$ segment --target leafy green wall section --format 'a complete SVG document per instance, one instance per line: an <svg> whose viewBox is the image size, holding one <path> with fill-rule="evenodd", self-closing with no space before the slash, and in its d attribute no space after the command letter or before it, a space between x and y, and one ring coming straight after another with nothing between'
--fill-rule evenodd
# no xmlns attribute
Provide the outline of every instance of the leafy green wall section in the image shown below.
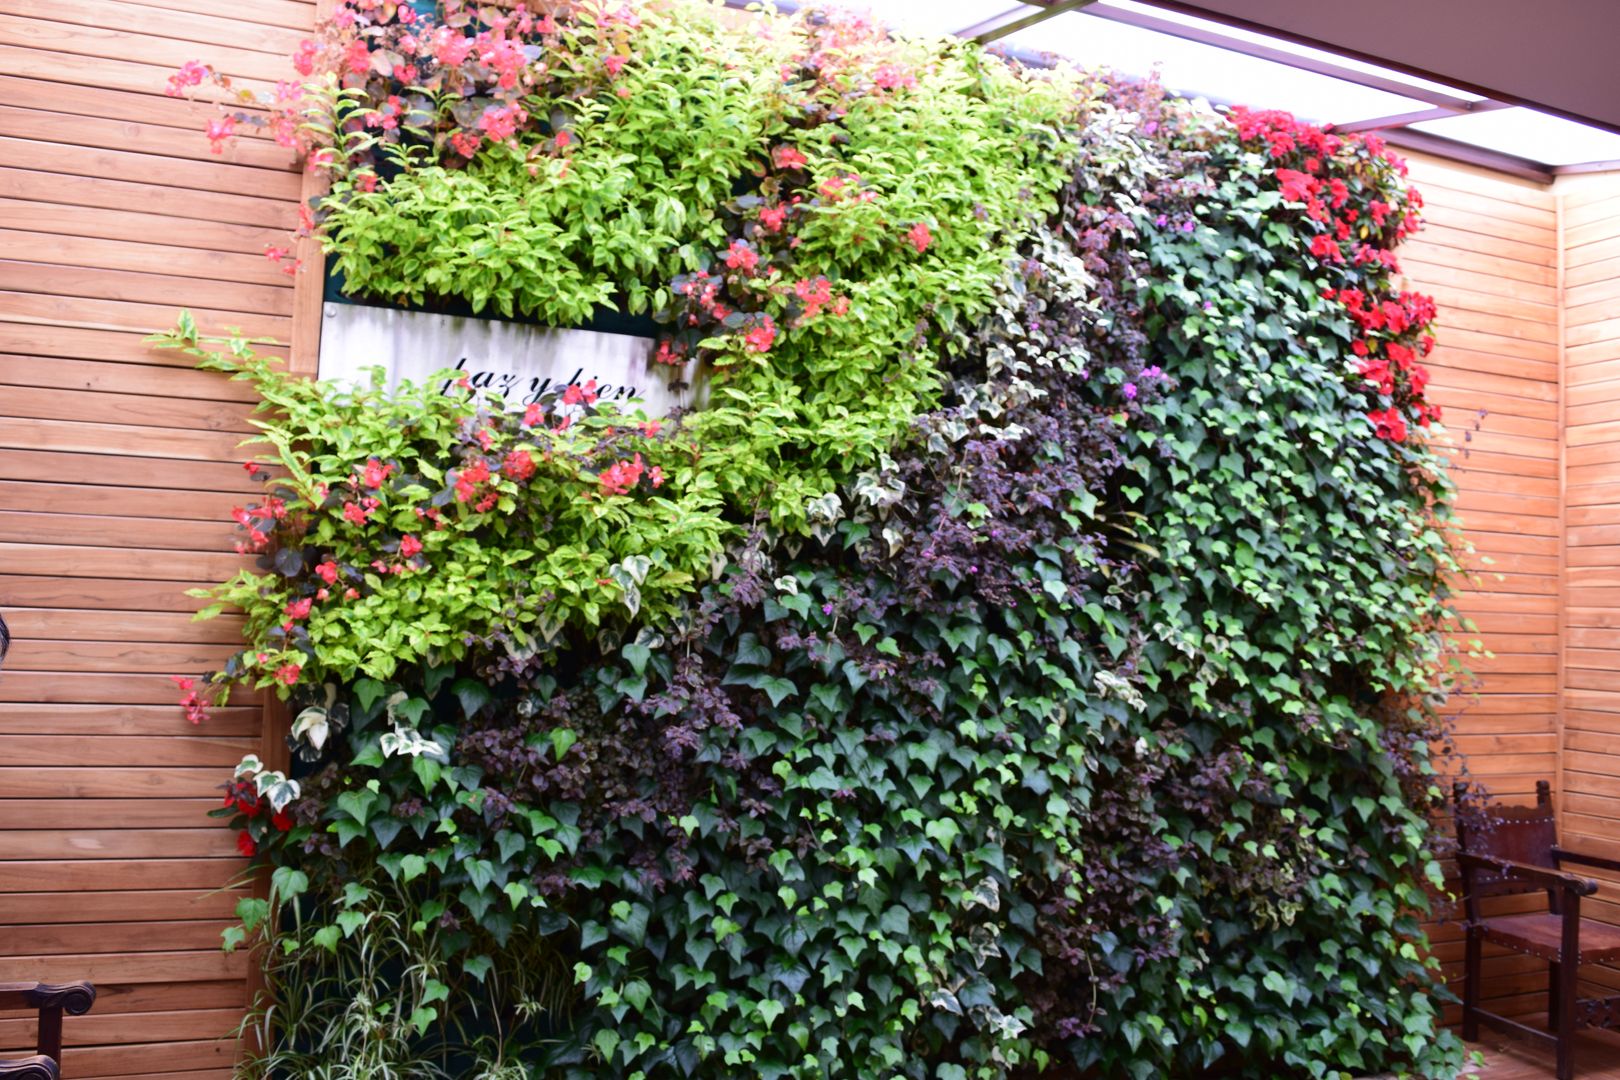
<svg viewBox="0 0 1620 1080"><path fill-rule="evenodd" d="M223 683L273 685L295 703L293 775L243 762L224 807L248 852L275 869L270 899L245 901L228 944L266 943L265 1074L993 1078L1075 1068L1110 1075L1353 1075L1393 1068L1444 1076L1459 1054L1438 1016L1419 923L1436 870L1425 813L1435 795L1429 749L1445 684L1450 486L1423 433L1440 415L1423 397L1430 302L1394 289L1395 246L1418 222L1397 161L1372 138L1337 138L1274 113L1211 114L1081 72L1027 72L962 44L897 41L856 19L815 15L735 27L678 4L549 19L451 16L440 26L362 5L298 57L312 80L293 106L338 181L315 223L357 290L570 317L601 303L659 311L666 359L696 357L718 370L715 406L659 422L617 411L578 388L519 413L461 391L348 392L282 377L245 343L202 341L187 323L167 339L263 393L268 496L237 516L263 565L214 591L248 613L251 646L211 680L184 687L195 719Z"/></svg>

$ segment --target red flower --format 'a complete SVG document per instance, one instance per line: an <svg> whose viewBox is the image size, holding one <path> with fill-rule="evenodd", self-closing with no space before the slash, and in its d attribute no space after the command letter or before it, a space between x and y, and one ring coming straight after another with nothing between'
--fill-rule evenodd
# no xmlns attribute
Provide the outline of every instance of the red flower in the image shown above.
<svg viewBox="0 0 1620 1080"><path fill-rule="evenodd" d="M1343 262L1343 257L1338 244L1330 234L1316 234L1311 241L1311 253L1320 260L1333 262Z"/></svg>
<svg viewBox="0 0 1620 1080"><path fill-rule="evenodd" d="M526 450L514 449L507 454L502 464L502 474L515 481L520 482L527 480L534 474L536 466L532 457Z"/></svg>
<svg viewBox="0 0 1620 1080"><path fill-rule="evenodd" d="M526 427L533 427L541 421L543 412L542 406L538 403L530 403L526 408L521 421L522 425Z"/></svg>
<svg viewBox="0 0 1620 1080"><path fill-rule="evenodd" d="M451 146L460 156L470 159L475 155L483 137L481 133L476 132L455 132L450 139Z"/></svg>
<svg viewBox="0 0 1620 1080"><path fill-rule="evenodd" d="M1415 355L1410 348L1395 342L1387 344L1387 352L1391 360L1403 371L1410 369L1415 359Z"/></svg>
<svg viewBox="0 0 1620 1080"><path fill-rule="evenodd" d="M651 420L640 425L641 429L643 435L650 438L658 435L661 430L662 424L661 420Z"/></svg>
<svg viewBox="0 0 1620 1080"><path fill-rule="evenodd" d="M477 488L489 480L491 473L486 462L479 460L458 471L454 482L457 502L468 502L476 492Z"/></svg>
<svg viewBox="0 0 1620 1080"><path fill-rule="evenodd" d="M356 188L362 192L370 193L375 191L379 182L379 178L376 173L367 171L359 174L355 182Z"/></svg>
<svg viewBox="0 0 1620 1080"><path fill-rule="evenodd" d="M1276 171L1284 200L1295 202L1303 202L1321 188L1321 183L1318 179L1303 172L1279 167Z"/></svg>
<svg viewBox="0 0 1620 1080"><path fill-rule="evenodd" d="M629 58L617 54L606 57L603 61L603 65L607 72L610 78L616 78Z"/></svg>
<svg viewBox="0 0 1620 1080"><path fill-rule="evenodd" d="M368 459L362 474L362 483L368 488L375 489L380 488L394 468L391 464L386 466L375 457Z"/></svg>
<svg viewBox="0 0 1620 1080"><path fill-rule="evenodd" d="M170 76L166 93L170 96L181 96L186 88L199 85L210 72L209 68L198 61L192 60L184 63L176 74Z"/></svg>
<svg viewBox="0 0 1620 1080"><path fill-rule="evenodd" d="M423 546L419 539L411 535L405 535L400 542L399 553L404 558L413 558L422 552Z"/></svg>
<svg viewBox="0 0 1620 1080"><path fill-rule="evenodd" d="M187 719L195 725L208 718L209 701L195 690L196 683L194 679L180 676L171 676L171 679L183 693L178 702L184 710Z"/></svg>
<svg viewBox="0 0 1620 1080"><path fill-rule="evenodd" d="M812 318L820 314L822 308L832 300L831 283L824 275L813 280L807 279L796 282L794 288L795 294L805 305L804 318Z"/></svg>
<svg viewBox="0 0 1620 1080"><path fill-rule="evenodd" d="M917 222L907 232L907 238L919 254L924 253L933 241L928 225L922 222Z"/></svg>
<svg viewBox="0 0 1620 1080"><path fill-rule="evenodd" d="M769 316L765 316L762 323L749 330L745 336L745 344L750 350L761 353L767 352L773 346L776 336L776 329L775 325Z"/></svg>
<svg viewBox="0 0 1620 1080"><path fill-rule="evenodd" d="M641 455L637 454L632 461L620 461L602 471L598 477L601 493L605 496L610 496L626 494L638 484L645 468Z"/></svg>
<svg viewBox="0 0 1620 1080"><path fill-rule="evenodd" d="M563 404L574 405L583 404L587 405L594 404L598 397L596 380L592 378L585 385L570 384L565 390L562 396Z"/></svg>
<svg viewBox="0 0 1620 1080"><path fill-rule="evenodd" d="M338 579L340 571L336 563L329 557L316 566L315 573L328 585L335 584Z"/></svg>
<svg viewBox="0 0 1620 1080"><path fill-rule="evenodd" d="M783 227L787 211L786 207L777 206L763 208L758 215L760 224L767 232L774 233L779 232Z"/></svg>
<svg viewBox="0 0 1620 1080"><path fill-rule="evenodd" d="M237 841L237 845L238 849L243 856L251 858L256 854L257 848L256 842L248 832L244 831L238 834Z"/></svg>
<svg viewBox="0 0 1620 1080"><path fill-rule="evenodd" d="M344 518L356 526L364 526L368 519L368 512L360 506L352 502L345 502L343 510Z"/></svg>
<svg viewBox="0 0 1620 1080"><path fill-rule="evenodd" d="M789 146L779 146L772 149L772 163L779 169L786 170L803 168L807 163L807 159L797 148Z"/></svg>
<svg viewBox="0 0 1620 1080"><path fill-rule="evenodd" d="M1407 432L1405 419L1398 409L1392 407L1388 409L1368 412L1367 417L1374 425L1376 435L1380 438L1395 442L1404 442Z"/></svg>
<svg viewBox="0 0 1620 1080"><path fill-rule="evenodd" d="M516 133L518 126L528 119L528 115L522 107L514 104L503 108L487 108L477 121L477 127L492 141L500 142L510 138Z"/></svg>
<svg viewBox="0 0 1620 1080"><path fill-rule="evenodd" d="M291 686L297 682L301 672L301 666L297 664L288 662L278 667L275 673L276 680L287 686Z"/></svg>
<svg viewBox="0 0 1620 1080"><path fill-rule="evenodd" d="M751 273L756 269L758 262L758 255L746 241L739 239L733 241L724 255L724 261L727 267L735 270L739 269L746 273Z"/></svg>
<svg viewBox="0 0 1620 1080"><path fill-rule="evenodd" d="M344 56L344 65L352 72L362 74L369 72L371 60L370 48L364 38L356 38L350 42Z"/></svg>
<svg viewBox="0 0 1620 1080"><path fill-rule="evenodd" d="M284 610L288 618L295 620L307 618L312 610L313 598L305 597L287 604Z"/></svg>
<svg viewBox="0 0 1620 1080"><path fill-rule="evenodd" d="M283 832L289 831L293 825L293 820L286 810L284 809L275 813L270 820L271 825L278 831Z"/></svg>

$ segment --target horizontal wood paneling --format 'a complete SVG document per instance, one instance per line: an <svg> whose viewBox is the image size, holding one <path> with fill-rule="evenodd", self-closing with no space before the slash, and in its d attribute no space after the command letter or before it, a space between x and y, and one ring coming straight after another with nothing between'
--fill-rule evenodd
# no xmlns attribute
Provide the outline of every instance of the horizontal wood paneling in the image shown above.
<svg viewBox="0 0 1620 1080"><path fill-rule="evenodd" d="M238 1052L234 1031L248 999L249 957L218 948L247 883L233 833L208 816L235 761L265 748L263 697L239 692L202 727L185 722L170 676L214 669L239 646L239 614L198 624L187 589L220 581L251 561L236 554L231 511L263 489L241 469L255 400L249 386L194 369L191 357L152 349L141 340L190 308L207 329L292 340L296 296L312 287L265 257L266 246L288 246L305 182L289 151L255 128L214 154L201 128L219 112L212 86L192 101L165 96L166 77L188 59L206 60L252 90L293 75L288 55L313 30L314 4L291 0L0 0L0 604L17 639L0 678L0 979L93 980L100 990L95 1010L65 1023L66 1077L228 1078ZM35 1037L31 1016L0 1013L0 1057Z"/></svg>

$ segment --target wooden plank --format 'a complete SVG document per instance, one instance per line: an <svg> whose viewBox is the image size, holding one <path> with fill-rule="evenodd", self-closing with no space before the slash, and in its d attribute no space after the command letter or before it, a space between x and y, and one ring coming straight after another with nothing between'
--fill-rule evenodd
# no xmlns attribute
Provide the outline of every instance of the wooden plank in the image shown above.
<svg viewBox="0 0 1620 1080"><path fill-rule="evenodd" d="M0 892L81 891L124 891L136 889L192 889L224 887L245 874L247 861L239 858L181 858L139 859L14 861L7 864L5 874L0 876ZM197 977L220 978L216 971L198 972ZM0 775L13 771L0 766Z"/></svg>
<svg viewBox="0 0 1620 1080"><path fill-rule="evenodd" d="M242 535L233 523L186 521L45 513L25 513L0 511L0 542L79 545L118 548L140 545L178 551L232 552Z"/></svg>
<svg viewBox="0 0 1620 1080"><path fill-rule="evenodd" d="M102 798L78 800L71 807L74 823L82 828L200 828L210 824L223 828L223 822L205 816L222 803L217 789L212 798ZM29 799L8 797L0 800L0 829L34 829L58 826L63 822L64 805L59 799ZM129 909L137 913L124 916L108 913L113 910L104 906L89 909L101 913L83 916L95 921L118 917L141 918L179 918L165 907L149 909L131 904ZM0 898L0 919L15 918L21 921L42 921L43 916L16 914L8 900ZM171 708L172 721L180 710ZM64 914L63 921L75 921L77 916L71 918Z"/></svg>
<svg viewBox="0 0 1620 1080"><path fill-rule="evenodd" d="M209 425L237 430L253 430L247 419L252 410L242 407L256 405L259 399L249 382L231 379L220 373L167 366L0 353L0 385L23 386L126 395L167 402L171 408L181 408L183 403L228 402L238 406L217 415L230 417L228 422ZM153 410L150 422L162 423L162 418ZM8 393L5 400L8 406L14 398Z"/></svg>
<svg viewBox="0 0 1620 1080"><path fill-rule="evenodd" d="M67 577L120 578L187 583L197 580L224 581L253 562L246 557L213 553L185 552L131 548L109 549L74 546L45 547L32 545L0 542L0 557L8 572ZM25 666L17 662L15 671Z"/></svg>
<svg viewBox="0 0 1620 1080"><path fill-rule="evenodd" d="M199 12L180 13L119 0L7 0L7 10L17 16L112 30L122 30L177 39L189 45L225 46L275 55L290 65L288 58L297 48L307 28L297 25L245 24L237 19Z"/></svg>
<svg viewBox="0 0 1620 1080"><path fill-rule="evenodd" d="M33 704L102 704L173 705L178 697L174 683L167 674L111 674L9 671L0 683L0 702L19 702ZM230 704L244 705L263 700L260 692L237 689L231 695ZM18 789L11 793L17 797L53 797L49 790L41 789L43 793L27 794ZM93 798L123 797L117 791L98 795L84 795ZM198 790L182 794L198 795Z"/></svg>
<svg viewBox="0 0 1620 1080"><path fill-rule="evenodd" d="M50 638L69 640L203 643L233 645L239 643L243 622L240 616L223 616L199 622L186 613L133 611L115 613L91 610L35 609L8 613L8 619L13 635L19 639ZM0 718L0 730L4 730L5 718Z"/></svg>
<svg viewBox="0 0 1620 1080"><path fill-rule="evenodd" d="M42 860L49 861L196 858L233 858L237 855L235 834L225 827L190 828L141 830L118 828L100 830L66 829L10 830L0 834L0 860ZM24 737L1 737L10 742ZM229 765L241 758L236 753Z"/></svg>
<svg viewBox="0 0 1620 1080"><path fill-rule="evenodd" d="M24 138L0 137L0 158L9 168L152 184L177 189L197 189L208 192L227 192L282 200L297 199L300 178L296 172L234 164L220 160L186 160L163 154L144 153L123 149L53 143Z"/></svg>
<svg viewBox="0 0 1620 1080"><path fill-rule="evenodd" d="M150 213L136 209L114 210L99 207L10 198L0 200L0 228L32 231L56 237L85 237L154 245L169 245L173 251L228 253L269 264L263 252L270 246L290 247L289 233L277 228L216 222L170 214ZM218 266L238 266L234 262Z"/></svg>
<svg viewBox="0 0 1620 1080"><path fill-rule="evenodd" d="M16 320L108 330L133 330L147 334L172 329L180 309L174 306L77 296L71 292L56 294L22 291L0 291L0 312ZM193 307L188 309L196 319L201 333L209 336L237 332L249 337L281 340L290 335L291 319L245 311L230 311ZM105 288L114 289L131 285L129 281L102 281ZM16 264L8 273L13 277L30 264ZM83 283L87 276L106 272L82 271L76 277ZM58 280L57 286L74 287Z"/></svg>
<svg viewBox="0 0 1620 1080"><path fill-rule="evenodd" d="M81 25L71 27L58 23L0 13L0 44L24 48L47 49L94 58L131 58L146 64L175 69L198 56L198 47L190 41L178 41L149 34ZM218 45L208 48L210 63L224 74L272 83L292 75L290 58L261 51ZM153 84L153 89L161 89L166 83Z"/></svg>
<svg viewBox="0 0 1620 1080"><path fill-rule="evenodd" d="M219 104L183 97L172 97L149 89L143 93L115 90L93 85L78 86L61 82L22 78L0 74L0 99L12 106L68 113L78 116L130 121L196 132L204 129L209 121L219 117ZM242 124L238 129L248 138L273 140L270 131ZM124 0L118 0L118 7L141 10Z"/></svg>
<svg viewBox="0 0 1620 1080"><path fill-rule="evenodd" d="M260 138L234 138L220 144L217 154L206 137L205 124L188 129L123 120L89 117L47 110L0 105L0 136L51 143L93 147L150 155L163 155L166 159L223 163L287 173L298 167L294 150Z"/></svg>
<svg viewBox="0 0 1620 1080"><path fill-rule="evenodd" d="M186 643L99 642L22 639L14 642L6 665L11 671L134 673L151 672L189 674L218 670L240 649L235 646Z"/></svg>
<svg viewBox="0 0 1620 1080"><path fill-rule="evenodd" d="M80 741L99 741L107 736L202 735L214 738L237 736L257 737L261 721L260 710L252 706L228 707L212 710L206 726L192 726L184 722L179 706L12 704L0 713L0 734L28 734L87 737ZM8 621L14 624L30 612L7 612Z"/></svg>
<svg viewBox="0 0 1620 1080"><path fill-rule="evenodd" d="M61 388L12 385L0 395L0 414L7 417L75 422L87 420L114 420L117 424L234 433L233 448L247 435L257 434L258 430L249 420L253 407L241 402L223 402ZM10 378L19 376L0 375L0 384Z"/></svg>
<svg viewBox="0 0 1620 1080"><path fill-rule="evenodd" d="M0 41L0 69L14 76L72 85L99 87L137 93L155 93L165 86L168 78L178 66L118 58L132 54L113 54L101 57L79 54L73 51L52 51L46 47L18 46ZM233 79L233 88L252 92L260 97L273 93L275 83L261 79ZM198 87L196 96L201 99L222 102L231 100L228 94L211 86Z"/></svg>
<svg viewBox="0 0 1620 1080"><path fill-rule="evenodd" d="M119 765L133 761L161 761L170 766L197 766L216 765L231 769L246 755L256 749L256 738L226 738L197 734L205 728L186 724L176 708L170 719L171 733L155 737L133 736L100 736L90 739L81 734L0 734L0 760L11 766L74 766ZM0 834L0 850L4 849L5 837ZM211 722L205 730L214 731Z"/></svg>
<svg viewBox="0 0 1620 1080"><path fill-rule="evenodd" d="M147 519L141 528L166 529L168 524L154 525L152 519L162 522L180 521L217 523L226 521L234 508L254 501L253 497L240 493L118 487L103 485L10 481L0 486L0 510L30 509L42 514L70 514L92 511L100 517Z"/></svg>
<svg viewBox="0 0 1620 1080"><path fill-rule="evenodd" d="M216 1038L233 1030L240 1019L240 1009L195 1007L170 1012L103 1013L98 992L97 1007L87 1014L64 1025L63 1038L65 1048L136 1042L161 1042L203 1038ZM0 1046L26 1047L36 1036L35 1020L28 1018L0 1020ZM199 936L194 930L189 936Z"/></svg>
<svg viewBox="0 0 1620 1080"><path fill-rule="evenodd" d="M48 452L69 452L87 454L117 453L131 456L236 463L238 468L250 456L239 449L244 437L241 433L190 431L130 424L33 419L0 415L0 448L25 450L36 447Z"/></svg>
<svg viewBox="0 0 1620 1080"><path fill-rule="evenodd" d="M0 605L9 608L89 608L110 612L196 612L209 601L186 595L186 583L99 578L69 578L47 575L0 574ZM198 581L195 587L203 587L204 582Z"/></svg>
<svg viewBox="0 0 1620 1080"><path fill-rule="evenodd" d="M148 304L172 304L181 297L187 305L227 312L288 316L291 312L291 291L283 285L260 285L226 281L202 281L181 275L26 262L13 259L0 259L0 289L21 293L41 293Z"/></svg>
<svg viewBox="0 0 1620 1080"><path fill-rule="evenodd" d="M131 953L205 949L220 944L222 931L236 920L211 921L141 922L85 924L0 924L0 957L59 953L78 954L97 951ZM142 1041L155 1041L163 1035L155 1030L146 1033ZM5 1037L5 1026L0 1023L0 1039Z"/></svg>
<svg viewBox="0 0 1620 1080"><path fill-rule="evenodd" d="M237 462L165 460L111 453L97 453L26 449L8 450L0 447L0 480L19 480L34 481L44 478L63 484L96 484L114 476L126 484L140 488L173 489L193 488L237 495L248 500L261 492L263 485L247 475L241 465L253 455L244 450Z"/></svg>
<svg viewBox="0 0 1620 1080"><path fill-rule="evenodd" d="M191 247L54 234L48 232L0 229L0 247L13 259L34 264L74 266L96 269L251 283L290 291L293 279L262 254L233 254Z"/></svg>
<svg viewBox="0 0 1620 1080"><path fill-rule="evenodd" d="M270 229L278 236L296 227L297 207L282 200L240 194L232 190L210 191L158 183L132 181L123 178L80 175L54 171L5 167L6 158L0 155L0 198L117 211L127 208L139 208L137 216L158 215L200 222L195 233L183 228L176 236L190 236L183 246L213 246L208 242L222 234L207 230L210 223L243 226L257 231ZM132 217L125 227L138 229L142 223Z"/></svg>

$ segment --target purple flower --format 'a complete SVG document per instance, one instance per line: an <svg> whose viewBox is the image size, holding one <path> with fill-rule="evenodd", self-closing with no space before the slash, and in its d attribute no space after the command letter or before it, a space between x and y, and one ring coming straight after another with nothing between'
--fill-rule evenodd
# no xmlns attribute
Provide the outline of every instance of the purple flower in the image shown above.
<svg viewBox="0 0 1620 1080"><path fill-rule="evenodd" d="M1193 232L1196 226L1195 222L1189 219L1181 224L1181 231L1188 233Z"/></svg>
<svg viewBox="0 0 1620 1080"><path fill-rule="evenodd" d="M1138 392L1136 385L1133 383L1126 383L1123 388L1124 397L1128 400L1134 400Z"/></svg>
<svg viewBox="0 0 1620 1080"><path fill-rule="evenodd" d="M1155 221L1155 225L1162 228L1168 224L1167 216L1160 214Z"/></svg>
<svg viewBox="0 0 1620 1080"><path fill-rule="evenodd" d="M1157 365L1153 365L1144 369L1141 376L1146 379L1158 379L1163 377L1162 369Z"/></svg>
<svg viewBox="0 0 1620 1080"><path fill-rule="evenodd" d="M830 615L833 613L834 607L833 603L827 602L822 607L823 614Z"/></svg>
<svg viewBox="0 0 1620 1080"><path fill-rule="evenodd" d="M1206 300L1203 304L1204 311L1210 311L1214 310L1215 306L1212 301Z"/></svg>

